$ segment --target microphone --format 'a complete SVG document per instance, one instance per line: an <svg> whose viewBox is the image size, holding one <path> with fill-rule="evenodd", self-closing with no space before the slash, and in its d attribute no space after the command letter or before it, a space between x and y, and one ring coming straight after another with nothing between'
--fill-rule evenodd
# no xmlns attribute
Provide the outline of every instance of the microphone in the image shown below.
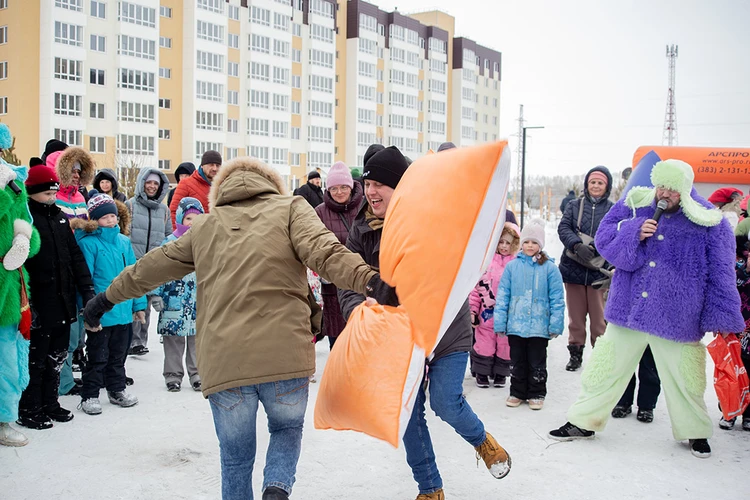
<svg viewBox="0 0 750 500"><path fill-rule="evenodd" d="M662 199L657 203L657 207L653 216L652 219L658 223L658 222L664 211L668 207L668 203L667 201Z"/></svg>

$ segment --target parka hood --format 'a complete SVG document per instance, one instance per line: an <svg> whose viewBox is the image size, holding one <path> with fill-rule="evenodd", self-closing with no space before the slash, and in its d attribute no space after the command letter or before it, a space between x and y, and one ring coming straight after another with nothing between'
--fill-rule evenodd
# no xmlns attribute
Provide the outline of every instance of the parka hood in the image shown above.
<svg viewBox="0 0 750 500"><path fill-rule="evenodd" d="M78 163L81 168L79 185L85 186L89 185L94 178L95 166L95 161L91 155L85 150L79 147L71 146L62 152L56 162L56 170L61 186L69 186L73 185L72 173L74 164Z"/></svg>
<svg viewBox="0 0 750 500"><path fill-rule="evenodd" d="M138 175L136 184L135 197L139 202L146 204L152 203L161 204L167 195L169 190L169 180L165 173L157 168L149 167L143 167ZM161 184L154 199L149 199L145 192L145 184L147 177L152 174L156 174L160 176Z"/></svg>
<svg viewBox="0 0 750 500"><path fill-rule="evenodd" d="M107 168L99 170L94 179L93 184L93 188L102 193L104 192L100 187L100 180L109 180L112 184L112 194L117 193L119 188L119 186L114 170Z"/></svg>
<svg viewBox="0 0 750 500"><path fill-rule="evenodd" d="M593 172L597 171L601 172L605 174L608 180L607 190L603 196L601 202L609 199L613 186L613 179L611 174L607 167L603 166L598 166L593 168L586 174L584 182L584 189L585 197L591 199L588 189L588 181L590 176Z"/></svg>
<svg viewBox="0 0 750 500"><path fill-rule="evenodd" d="M241 157L224 164L214 178L209 195L210 212L217 206L227 205L237 201L249 199L262 194L271 194L284 195L288 194L281 177L276 170L254 158Z"/></svg>

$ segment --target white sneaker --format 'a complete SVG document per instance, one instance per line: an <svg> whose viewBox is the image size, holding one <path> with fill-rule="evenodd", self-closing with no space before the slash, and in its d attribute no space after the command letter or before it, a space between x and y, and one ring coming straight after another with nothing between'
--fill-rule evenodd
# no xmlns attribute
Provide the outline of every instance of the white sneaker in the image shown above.
<svg viewBox="0 0 750 500"><path fill-rule="evenodd" d="M9 423L0 423L0 445L15 447L21 447L28 444L28 440L25 435L11 427Z"/></svg>
<svg viewBox="0 0 750 500"><path fill-rule="evenodd" d="M118 392L108 392L109 402L114 405L120 406L125 408L135 406L138 402L138 398L124 391Z"/></svg>
<svg viewBox="0 0 750 500"><path fill-rule="evenodd" d="M90 398L85 400L82 400L78 407L80 409L85 413L89 415L98 415L102 413L102 409L101 404L98 398Z"/></svg>

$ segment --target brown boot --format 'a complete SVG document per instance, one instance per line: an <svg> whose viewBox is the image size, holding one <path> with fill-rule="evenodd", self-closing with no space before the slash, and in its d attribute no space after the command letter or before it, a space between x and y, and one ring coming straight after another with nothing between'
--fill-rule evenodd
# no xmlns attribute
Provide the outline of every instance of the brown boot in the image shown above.
<svg viewBox="0 0 750 500"><path fill-rule="evenodd" d="M440 489L436 491L429 494L419 494L415 500L445 500L445 495L443 489Z"/></svg>
<svg viewBox="0 0 750 500"><path fill-rule="evenodd" d="M491 434L487 431L485 441L475 449L477 453L477 460L482 459L490 472L495 478L500 479L508 475L510 471L512 462L510 457L506 450L502 448Z"/></svg>

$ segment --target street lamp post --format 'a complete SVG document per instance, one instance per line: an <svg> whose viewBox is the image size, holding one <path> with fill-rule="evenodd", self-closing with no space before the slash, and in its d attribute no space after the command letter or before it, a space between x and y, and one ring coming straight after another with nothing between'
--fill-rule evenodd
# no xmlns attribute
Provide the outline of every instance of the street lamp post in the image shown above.
<svg viewBox="0 0 750 500"><path fill-rule="evenodd" d="M524 217L525 209L524 211L525 195L525 173L526 151L526 129L543 129L543 126L530 126L526 127L523 127L522 140L522 155L521 178L521 191L520 226L521 230L524 225Z"/></svg>

